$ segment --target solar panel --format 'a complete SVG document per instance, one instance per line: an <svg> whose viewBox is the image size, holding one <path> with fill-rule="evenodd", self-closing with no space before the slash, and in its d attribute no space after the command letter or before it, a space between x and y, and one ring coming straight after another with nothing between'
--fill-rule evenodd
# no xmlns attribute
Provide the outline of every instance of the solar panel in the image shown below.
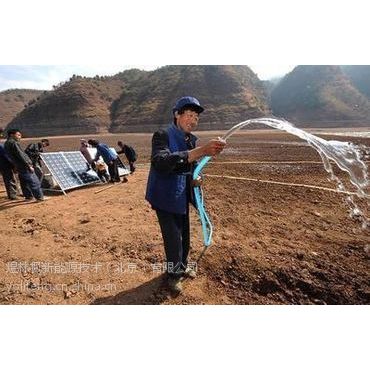
<svg viewBox="0 0 370 370"><path fill-rule="evenodd" d="M90 184L100 182L100 180L96 173L91 169L86 160L80 152L76 151L77 152L65 152L41 153L41 157L44 163L63 192L67 190Z"/></svg>
<svg viewBox="0 0 370 370"><path fill-rule="evenodd" d="M71 166L77 174L81 180L83 184L88 184L93 183L100 180L95 171L89 165L84 157L81 152L64 152L64 155Z"/></svg>

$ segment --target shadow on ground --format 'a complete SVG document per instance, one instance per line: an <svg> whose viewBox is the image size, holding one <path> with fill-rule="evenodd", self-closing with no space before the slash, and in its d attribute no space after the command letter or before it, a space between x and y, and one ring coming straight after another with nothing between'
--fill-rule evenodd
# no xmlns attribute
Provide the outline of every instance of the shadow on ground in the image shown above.
<svg viewBox="0 0 370 370"><path fill-rule="evenodd" d="M159 276L137 287L120 293L116 295L97 299L90 303L93 305L154 305L162 303L170 298L170 294L165 288L165 279L163 276Z"/></svg>

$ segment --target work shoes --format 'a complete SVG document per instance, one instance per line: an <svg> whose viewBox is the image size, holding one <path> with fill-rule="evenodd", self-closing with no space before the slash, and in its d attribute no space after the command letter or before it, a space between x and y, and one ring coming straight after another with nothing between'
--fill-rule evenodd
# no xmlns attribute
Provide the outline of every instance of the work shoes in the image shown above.
<svg viewBox="0 0 370 370"><path fill-rule="evenodd" d="M182 282L181 284L181 279L177 278L173 278L169 277L168 280L168 287L173 294L178 295L182 293L183 289Z"/></svg>
<svg viewBox="0 0 370 370"><path fill-rule="evenodd" d="M36 199L37 202L41 202L46 201L50 199L50 197L43 196L45 197Z"/></svg>
<svg viewBox="0 0 370 370"><path fill-rule="evenodd" d="M193 269L189 267L188 266L184 272L184 278L189 278L193 279L196 278L197 274L196 276L196 271Z"/></svg>

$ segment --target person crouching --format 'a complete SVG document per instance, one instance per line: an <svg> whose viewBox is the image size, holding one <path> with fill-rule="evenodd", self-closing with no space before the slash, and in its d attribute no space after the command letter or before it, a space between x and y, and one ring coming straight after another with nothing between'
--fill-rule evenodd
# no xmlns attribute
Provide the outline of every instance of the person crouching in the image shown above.
<svg viewBox="0 0 370 370"><path fill-rule="evenodd" d="M101 143L97 140L90 139L88 142L92 147L96 148L97 152L93 162L98 162L101 155L103 161L107 164L110 177L110 182L114 183L115 182L121 182L119 175L118 168L118 157L105 143Z"/></svg>

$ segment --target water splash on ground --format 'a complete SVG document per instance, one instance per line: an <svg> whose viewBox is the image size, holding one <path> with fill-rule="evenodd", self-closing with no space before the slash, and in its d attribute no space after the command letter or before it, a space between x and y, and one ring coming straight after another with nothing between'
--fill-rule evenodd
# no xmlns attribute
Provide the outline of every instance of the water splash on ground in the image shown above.
<svg viewBox="0 0 370 370"><path fill-rule="evenodd" d="M333 140L326 140L316 136L296 127L286 120L271 118L258 118L244 121L232 127L222 138L226 140L234 133L238 130L251 124L262 124L294 135L304 140L319 153L326 171L328 172L330 180L336 183L338 191L344 193L348 192L344 184L334 173L332 162L334 162L340 169L348 174L350 182L355 186L358 197L369 199L368 189L370 185L366 163L362 160L363 146L357 146L352 143ZM345 200L350 209L350 217L362 223L362 228L366 229L370 224L365 214L360 208L352 195L347 195Z"/></svg>

